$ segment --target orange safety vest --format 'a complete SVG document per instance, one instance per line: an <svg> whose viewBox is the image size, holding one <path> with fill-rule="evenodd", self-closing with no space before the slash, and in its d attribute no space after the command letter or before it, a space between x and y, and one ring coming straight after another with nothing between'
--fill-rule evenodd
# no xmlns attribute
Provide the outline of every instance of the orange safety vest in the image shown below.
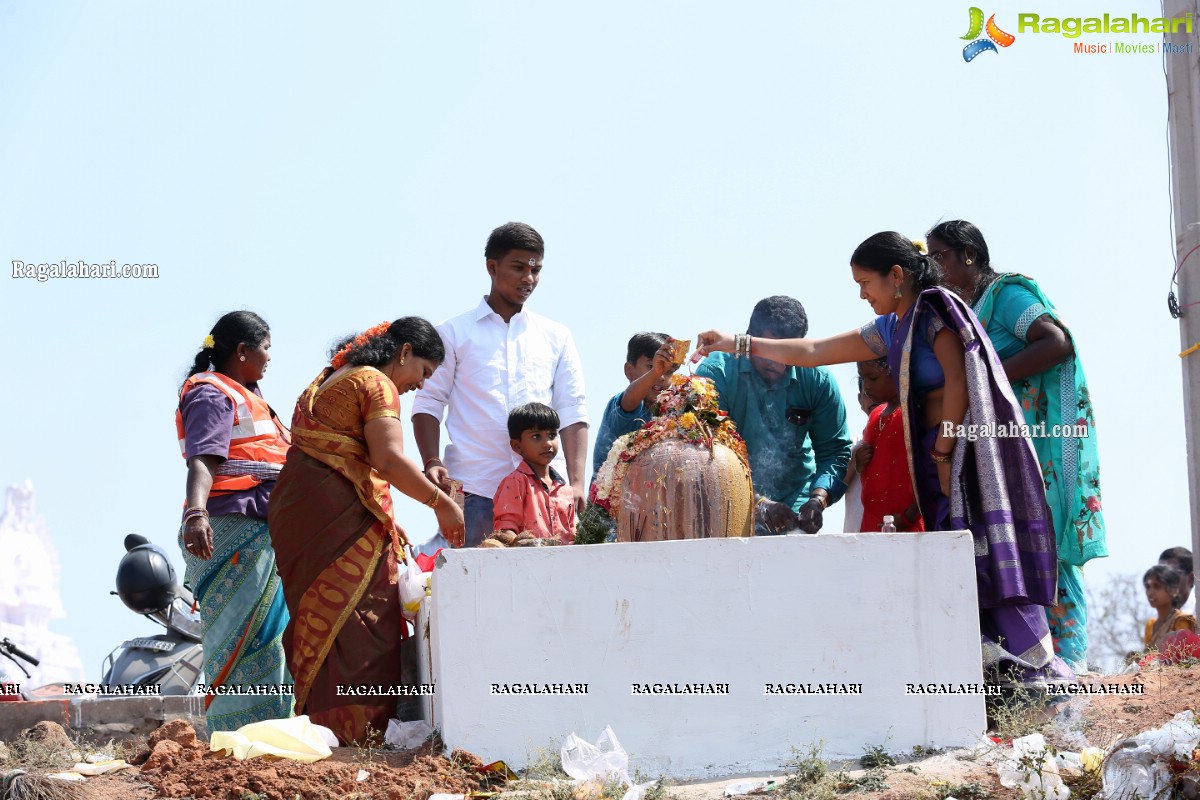
<svg viewBox="0 0 1200 800"><path fill-rule="evenodd" d="M180 394L180 404L175 413L178 441L184 459L188 459L181 408L184 395L198 384L204 383L214 386L225 394L234 404L233 427L226 464L213 477L211 492L222 493L252 489L266 479L261 475L282 468L290 444L287 430L263 398L233 380L214 372L203 372L190 377L185 381ZM239 471L239 467L262 467L254 470L257 474ZM222 474L231 467L229 474Z"/></svg>

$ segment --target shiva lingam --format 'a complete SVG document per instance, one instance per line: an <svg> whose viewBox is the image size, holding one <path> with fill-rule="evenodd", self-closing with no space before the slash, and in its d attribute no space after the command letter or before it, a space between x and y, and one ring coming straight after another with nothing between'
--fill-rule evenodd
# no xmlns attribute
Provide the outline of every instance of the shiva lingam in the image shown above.
<svg viewBox="0 0 1200 800"><path fill-rule="evenodd" d="M696 376L674 375L670 386L655 399L654 417L639 430L616 440L594 482L588 512L591 520L607 518L610 540L625 542L673 540L753 535L753 490L746 447L728 416L718 406L717 392L711 380Z"/></svg>

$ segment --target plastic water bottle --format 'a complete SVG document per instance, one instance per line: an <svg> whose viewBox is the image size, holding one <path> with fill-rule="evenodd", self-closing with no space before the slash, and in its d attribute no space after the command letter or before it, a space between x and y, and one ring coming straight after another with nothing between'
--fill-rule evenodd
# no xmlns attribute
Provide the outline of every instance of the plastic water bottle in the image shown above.
<svg viewBox="0 0 1200 800"><path fill-rule="evenodd" d="M893 516L888 515L883 517L883 524L880 532L889 533L893 533L897 531Z"/></svg>
<svg viewBox="0 0 1200 800"><path fill-rule="evenodd" d="M1105 760L1102 769L1102 779L1105 796L1114 800L1135 800L1139 798L1158 797L1163 790L1169 788L1172 777L1167 767L1163 765L1149 746L1139 745L1135 739L1127 739L1116 746Z"/></svg>

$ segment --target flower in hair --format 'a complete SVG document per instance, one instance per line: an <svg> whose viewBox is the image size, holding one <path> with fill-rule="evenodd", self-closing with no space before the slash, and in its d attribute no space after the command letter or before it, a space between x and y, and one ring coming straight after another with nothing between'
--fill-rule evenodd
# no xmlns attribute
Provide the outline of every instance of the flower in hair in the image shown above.
<svg viewBox="0 0 1200 800"><path fill-rule="evenodd" d="M215 348L215 339L211 333L206 335L203 341L203 348L207 349L211 349Z"/></svg>
<svg viewBox="0 0 1200 800"><path fill-rule="evenodd" d="M349 343L339 350L332 359L331 364L336 370L345 365L347 356L352 349L364 345L381 334L387 333L390 328L392 323L388 320L368 329L356 337Z"/></svg>
<svg viewBox="0 0 1200 800"><path fill-rule="evenodd" d="M926 243L923 239L913 239L911 242L918 252L923 255L927 255L929 253Z"/></svg>

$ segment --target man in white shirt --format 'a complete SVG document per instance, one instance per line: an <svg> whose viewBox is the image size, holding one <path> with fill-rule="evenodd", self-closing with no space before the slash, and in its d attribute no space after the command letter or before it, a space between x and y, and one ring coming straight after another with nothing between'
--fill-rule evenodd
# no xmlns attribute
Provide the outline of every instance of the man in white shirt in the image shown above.
<svg viewBox="0 0 1200 800"><path fill-rule="evenodd" d="M560 417L561 451L553 466L568 476L579 512L583 511L588 421L581 364L570 332L565 326L523 309L539 281L544 253L544 240L532 227L521 223L507 223L492 231L485 249L486 268L491 280L490 291L476 307L437 326L446 348L445 361L417 394L413 404L412 425L427 477L448 492L450 476L462 482L466 498L466 546L476 546L493 531L492 499L500 483L522 460L510 447L506 420L511 409L529 402L540 402L553 407ZM449 405L446 427L450 438L443 463L439 457L442 414Z"/></svg>

